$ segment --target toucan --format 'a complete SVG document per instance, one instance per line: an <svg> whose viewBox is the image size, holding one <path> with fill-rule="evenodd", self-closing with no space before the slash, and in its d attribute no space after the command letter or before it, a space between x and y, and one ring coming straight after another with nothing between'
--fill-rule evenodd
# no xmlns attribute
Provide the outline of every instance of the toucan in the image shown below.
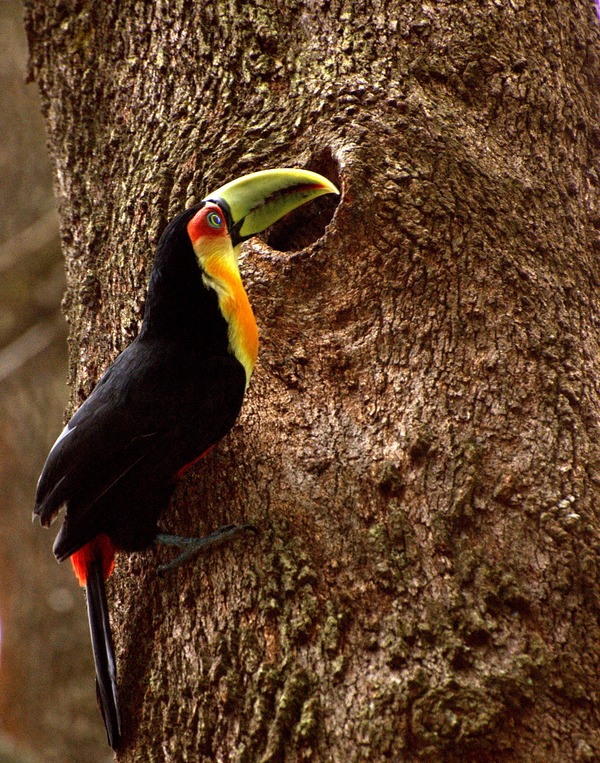
<svg viewBox="0 0 600 763"><path fill-rule="evenodd" d="M129 346L118 356L65 427L51 449L38 482L34 515L47 528L63 507L67 511L52 550L59 562L70 557L78 580L85 588L99 702L111 748L118 749L122 734L115 661L104 582L113 570L115 551L138 551L159 542L182 548L180 556L162 568L166 570L210 546L233 537L250 525L227 525L202 538L184 538L159 531L159 517L167 507L177 478L228 433L236 420L257 358L259 330L237 266L240 244L265 229L296 208L324 194L339 193L331 181L312 171L286 168L256 172L231 181L171 220L160 237L150 278L141 330Z"/></svg>

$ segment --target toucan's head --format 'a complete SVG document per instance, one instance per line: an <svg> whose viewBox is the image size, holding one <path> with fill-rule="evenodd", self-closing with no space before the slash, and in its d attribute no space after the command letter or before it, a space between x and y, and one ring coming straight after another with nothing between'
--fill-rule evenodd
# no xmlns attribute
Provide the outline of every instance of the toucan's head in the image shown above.
<svg viewBox="0 0 600 763"><path fill-rule="evenodd" d="M244 241L261 232L298 207L324 194L340 193L330 181L318 174L307 170L284 168L255 172L232 181L206 196L200 208L186 226L195 251L202 264L205 259L204 248L214 252L218 245L229 244L234 250Z"/></svg>
<svg viewBox="0 0 600 763"><path fill-rule="evenodd" d="M243 365L249 380L256 357L258 346L258 332L250 304L242 284L237 262L239 246L242 242L261 232L298 207L322 195L339 192L331 182L320 175L311 171L294 169L276 169L253 173L230 182L208 195L187 223L187 231L202 272L203 285L216 292L220 311L227 322L230 349Z"/></svg>

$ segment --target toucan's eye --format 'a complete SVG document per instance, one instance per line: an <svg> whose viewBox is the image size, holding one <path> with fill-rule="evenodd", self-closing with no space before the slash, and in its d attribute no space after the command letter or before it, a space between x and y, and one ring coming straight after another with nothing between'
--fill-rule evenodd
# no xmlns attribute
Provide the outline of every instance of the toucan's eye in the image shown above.
<svg viewBox="0 0 600 763"><path fill-rule="evenodd" d="M221 228L223 223L222 217L216 212L212 212L207 215L207 221L210 227L217 229Z"/></svg>

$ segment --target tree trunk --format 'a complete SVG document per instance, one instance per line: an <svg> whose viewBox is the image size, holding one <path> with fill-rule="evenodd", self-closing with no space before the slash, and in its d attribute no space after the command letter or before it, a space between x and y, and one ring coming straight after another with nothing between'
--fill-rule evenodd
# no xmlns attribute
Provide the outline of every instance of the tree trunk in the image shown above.
<svg viewBox="0 0 600 763"><path fill-rule="evenodd" d="M248 171L285 165L308 166L342 185L344 195L331 220L332 204L303 209L290 223L244 246L242 271L261 331L260 359L240 419L231 435L180 483L163 525L172 531L197 535L229 522L250 521L262 531L160 579L155 572L163 551L118 556L111 594L125 732L120 761L588 761L599 755L600 590L598 581L600 388L598 279L599 35L593 4L579 0L466 0L460 3L380 2L151 3L29 0L27 15L32 75L40 85L54 163L67 265L73 407L84 399L105 367L138 331L155 242L168 219L218 185Z"/></svg>

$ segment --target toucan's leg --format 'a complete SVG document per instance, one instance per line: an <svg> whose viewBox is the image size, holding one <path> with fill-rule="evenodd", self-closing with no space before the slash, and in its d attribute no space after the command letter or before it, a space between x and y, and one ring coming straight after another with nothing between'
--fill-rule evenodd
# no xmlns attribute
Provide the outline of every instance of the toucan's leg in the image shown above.
<svg viewBox="0 0 600 763"><path fill-rule="evenodd" d="M199 554L208 548L228 541L241 532L248 531L258 533L257 527L247 524L242 525L227 525L221 527L204 537L193 538L162 533L158 533L155 538L155 543L165 545L174 546L183 549L182 553L173 560L158 567L158 572L163 573L175 568Z"/></svg>

